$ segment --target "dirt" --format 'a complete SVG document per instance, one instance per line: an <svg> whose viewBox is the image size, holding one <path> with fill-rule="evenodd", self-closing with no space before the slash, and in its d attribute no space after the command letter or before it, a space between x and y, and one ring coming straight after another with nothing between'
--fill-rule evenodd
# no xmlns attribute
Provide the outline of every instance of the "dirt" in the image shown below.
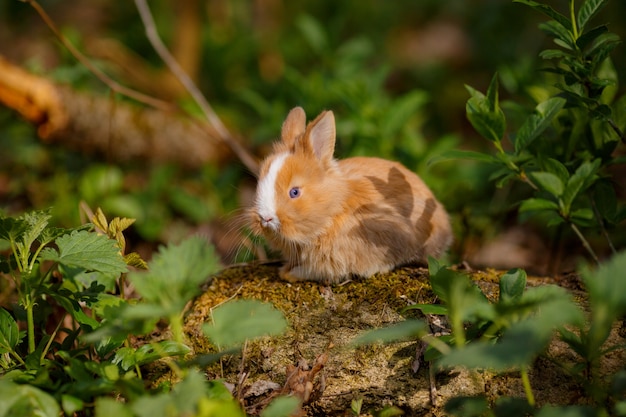
<svg viewBox="0 0 626 417"><path fill-rule="evenodd" d="M283 312L289 323L289 330L281 337L268 337L248 343L240 354L224 357L220 362L206 368L207 377L225 379L250 414L257 414L274 394L291 392L307 399L302 416L339 416L354 415L350 410L352 400L362 400L361 416L366 416L386 407L394 406L403 411L405 416L444 416L443 406L450 397L483 394L491 401L502 396L525 397L519 373L513 372L497 376L490 373L459 369L449 372L431 372L427 364L423 364L414 372L422 344L417 340L355 347L350 343L365 331L396 323L410 317L422 318L417 310L401 313L403 308L415 303L431 303L436 301L428 282L427 269L419 267L405 267L389 273L330 287L311 282L287 283L279 279L276 264L232 266L214 276L188 310L185 327L193 355L213 352L217 350L202 334L201 325L210 320L212 308L232 298L255 299L270 302ZM581 388L551 360L540 358L529 371L531 383L537 404L575 404L581 401ZM497 298L499 271L471 271L471 275L491 300ZM579 300L583 296L575 277L565 279L529 278L528 285L559 284L569 288ZM576 357L563 343L554 341L549 348L549 355L574 363ZM607 356L604 366L608 373L622 366L624 353L617 351Z"/></svg>

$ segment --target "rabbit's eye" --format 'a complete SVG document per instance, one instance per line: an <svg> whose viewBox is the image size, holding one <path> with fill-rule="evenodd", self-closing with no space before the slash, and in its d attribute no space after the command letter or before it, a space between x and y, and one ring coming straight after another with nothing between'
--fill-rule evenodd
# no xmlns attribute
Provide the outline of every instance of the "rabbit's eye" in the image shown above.
<svg viewBox="0 0 626 417"><path fill-rule="evenodd" d="M289 190L289 195L291 199L297 198L301 195L301 191L299 187L294 187Z"/></svg>

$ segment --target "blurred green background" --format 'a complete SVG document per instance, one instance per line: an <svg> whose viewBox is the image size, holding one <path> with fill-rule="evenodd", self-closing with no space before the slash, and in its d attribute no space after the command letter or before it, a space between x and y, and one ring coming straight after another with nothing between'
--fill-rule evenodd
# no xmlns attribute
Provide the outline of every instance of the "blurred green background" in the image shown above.
<svg viewBox="0 0 626 417"><path fill-rule="evenodd" d="M547 19L529 8L506 0L337 1L231 0L150 1L160 34L231 131L241 137L252 152L261 157L278 134L289 108L303 105L310 119L326 108L335 111L338 133L337 156L370 155L399 160L423 177L452 214L456 238L452 260L470 259L481 247L516 223L516 210L507 203L509 194L529 192L513 185L497 190L489 180L490 166L459 160L432 163L437 156L451 149L488 150L489 144L479 138L465 119L466 84L484 91L495 71L501 75L501 99L531 105L534 86L543 82L539 68L548 65L536 56L549 42L536 25ZM33 128L8 109L0 107L0 212L13 215L30 209L52 207L57 224L71 227L79 223L78 204L83 199L93 208L101 206L107 215L137 218L129 243L148 256L155 243L177 240L191 233L204 233L214 240L227 263L246 258L249 251L242 247L237 226L228 220L248 203L255 180L238 161L193 170L138 161L123 164L104 155L87 155L41 142ZM200 118L198 109L170 76L148 42L134 2L108 0L40 1L66 36L117 81L147 94L178 103ZM34 73L92 94L108 96L109 90L61 46L32 7L17 0L0 2L0 55ZM612 31L625 38L626 1L614 0L599 15L596 22L609 22ZM532 245L536 236L548 243L538 244L533 253L551 246L552 232L525 223L533 238L522 238L521 246ZM612 55L621 80L626 76L626 55L622 46ZM564 14L568 1L556 0L549 3ZM129 69L120 63L131 57L142 64ZM535 253L524 259L531 264L542 255Z"/></svg>

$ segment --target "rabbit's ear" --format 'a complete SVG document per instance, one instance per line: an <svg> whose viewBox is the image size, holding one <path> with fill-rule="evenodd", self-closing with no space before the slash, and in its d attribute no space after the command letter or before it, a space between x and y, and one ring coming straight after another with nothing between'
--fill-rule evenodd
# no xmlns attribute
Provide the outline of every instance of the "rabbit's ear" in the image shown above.
<svg viewBox="0 0 626 417"><path fill-rule="evenodd" d="M284 143L290 148L293 148L296 139L305 132L306 124L306 115L302 107L294 107L289 113L282 125L281 138Z"/></svg>
<svg viewBox="0 0 626 417"><path fill-rule="evenodd" d="M334 115L332 111L323 111L308 127L308 142L316 157L322 162L326 164L332 162L335 145L336 135Z"/></svg>

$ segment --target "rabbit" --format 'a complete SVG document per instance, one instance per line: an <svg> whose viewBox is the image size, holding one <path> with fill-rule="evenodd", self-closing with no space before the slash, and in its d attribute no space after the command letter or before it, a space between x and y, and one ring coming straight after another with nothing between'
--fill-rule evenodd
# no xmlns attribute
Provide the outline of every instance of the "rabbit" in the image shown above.
<svg viewBox="0 0 626 417"><path fill-rule="evenodd" d="M295 107L290 112L282 125L281 140L275 143L272 152L261 164L254 205L249 212L252 233L264 236L271 248L281 251L286 261L279 271L280 277L288 281L312 280L328 284L337 284L354 276L369 277L376 273L389 271L398 266L413 262L425 262L429 256L440 257L449 247L452 241L452 232L447 212L419 177L399 163L373 157L355 157L339 160L333 157L336 138L334 113L326 110L306 126L306 112L300 107Z"/></svg>

